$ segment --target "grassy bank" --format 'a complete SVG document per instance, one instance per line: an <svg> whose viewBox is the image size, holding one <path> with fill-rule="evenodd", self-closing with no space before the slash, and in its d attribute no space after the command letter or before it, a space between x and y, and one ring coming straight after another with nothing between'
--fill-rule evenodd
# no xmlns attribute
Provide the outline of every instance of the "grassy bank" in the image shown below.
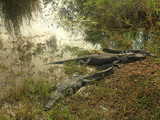
<svg viewBox="0 0 160 120"><path fill-rule="evenodd" d="M93 83L82 88L79 92L72 96L66 98L60 102L49 111L44 111L43 106L44 102L46 101L54 83L49 83L45 80L41 78L35 81L31 78L22 76L23 81L19 87L15 85L10 88L7 93L0 97L0 120L6 120L10 119L14 120L23 119L29 120L30 119L38 119L42 118L45 120L58 119L62 120L67 119L80 119L84 120L88 119L126 119L133 120L137 119L142 120L157 120L160 116L160 101L159 103L160 95L160 61L151 58L147 58L149 59L145 60L127 64L121 64L121 69L116 69L114 74L100 81ZM71 68L65 68L70 69L75 66L71 66Z"/></svg>
<svg viewBox="0 0 160 120"><path fill-rule="evenodd" d="M56 119L80 119L84 120L88 119L115 119L126 120L124 119L133 120L155 120L159 119L160 115L160 101L159 103L160 95L160 64L148 59L149 60L140 61L133 63L122 65L122 69L115 69L115 73L107 78L103 80L96 82L91 85L86 86L85 89L73 96L63 102L63 104L60 104L53 108L53 111L50 111L50 117Z"/></svg>
<svg viewBox="0 0 160 120"><path fill-rule="evenodd" d="M30 76L22 72L19 76L22 78L20 80L21 82L17 84L17 81L15 76L12 76L13 78L9 83L3 86L2 85L3 90L1 90L0 103L0 120L11 120L9 119L16 120L24 120L36 119L42 117L44 113L43 112L43 102L48 99L49 91L52 89L50 84L43 78L45 77L37 77L37 79L33 78ZM54 85L54 83L51 84Z"/></svg>

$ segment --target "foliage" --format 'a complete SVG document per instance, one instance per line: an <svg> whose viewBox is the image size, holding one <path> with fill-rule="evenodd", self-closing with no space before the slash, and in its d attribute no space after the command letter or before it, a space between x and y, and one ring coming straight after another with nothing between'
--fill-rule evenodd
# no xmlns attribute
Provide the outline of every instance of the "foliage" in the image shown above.
<svg viewBox="0 0 160 120"><path fill-rule="evenodd" d="M155 39L159 39L158 40L160 39L159 34L160 36L160 14L159 16L160 12L160 5L159 7L160 1L158 0L145 0L144 10L145 10L147 17L148 22L149 22L154 34ZM160 42L159 40L158 42Z"/></svg>
<svg viewBox="0 0 160 120"><path fill-rule="evenodd" d="M143 26L144 27L149 27L153 29L153 31L156 35L156 37L158 37L160 30L160 15L159 17L160 10L160 6L159 8L160 1L158 0L114 0L87 0L83 3L83 7L85 15L90 17L97 21L100 26L105 29L110 27L113 28L127 28L131 27L135 29L137 29Z"/></svg>
<svg viewBox="0 0 160 120"><path fill-rule="evenodd" d="M142 11L142 5L143 1L139 0L118 0L120 1L114 0L87 0L84 4L84 8L87 14L93 18L97 21L98 21L98 23L104 27L126 27L135 27L139 26L137 24L138 22L141 23L145 17L145 14L141 14L145 11Z"/></svg>
<svg viewBox="0 0 160 120"><path fill-rule="evenodd" d="M66 107L67 108L63 107L61 106L63 105L56 105L49 113L48 111L48 115L47 119L50 120L56 119L63 120L71 120L71 118L72 118L68 108Z"/></svg>
<svg viewBox="0 0 160 120"><path fill-rule="evenodd" d="M78 64L74 61L75 62L70 62L66 63L64 69L66 74L69 75L73 75L73 73L80 74L80 75L85 74L86 74L88 70L87 71L87 66L85 65L81 65L83 66L76 65Z"/></svg>
<svg viewBox="0 0 160 120"><path fill-rule="evenodd" d="M88 16L91 20L96 22L97 23L93 25L91 21L85 23L86 25L84 26L90 26L85 31L87 35L86 39L87 41L91 41L94 43L101 43L103 46L108 48L125 49L131 48L136 49L141 49L150 50L156 54L159 54L160 36L160 6L159 8L160 1L158 0L85 0L83 3L83 13L87 18Z"/></svg>

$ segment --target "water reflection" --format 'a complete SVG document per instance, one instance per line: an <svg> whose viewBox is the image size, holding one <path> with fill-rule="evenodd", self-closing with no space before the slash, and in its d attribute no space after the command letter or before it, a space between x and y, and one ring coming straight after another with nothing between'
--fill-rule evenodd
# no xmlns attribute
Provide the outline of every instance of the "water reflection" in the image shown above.
<svg viewBox="0 0 160 120"><path fill-rule="evenodd" d="M40 10L40 7L39 0L1 0L2 8L2 15L1 13L4 23L5 27L10 34L13 33L17 36L21 36L20 27L22 25L23 21L23 19L27 19L29 22L33 16L33 11L34 13Z"/></svg>
<svg viewBox="0 0 160 120"><path fill-rule="evenodd" d="M0 28L1 29L0 36L1 40L0 41L0 86L2 82L5 83L7 78L9 81L11 74L9 73L17 74L22 72L22 71L28 74L36 75L40 73L47 74L49 78L55 76L63 76L60 68L56 66L45 66L46 63L61 60L73 58L72 54L73 50L77 52L80 49L86 49L101 48L96 46L88 42L84 41L86 35L83 28L81 26L81 22L76 22L79 20L74 21L78 14L75 10L76 8L76 3L74 6L74 0L67 1L65 0L31 0L10 0L6 1L4 0L0 2L1 6L2 4L1 15L0 21L4 21ZM4 65L3 69L1 72L1 65ZM19 76L14 76L17 81ZM50 71L51 69L54 69L51 74Z"/></svg>
<svg viewBox="0 0 160 120"><path fill-rule="evenodd" d="M84 26L85 24L88 28L89 29L85 29L86 36L85 39L87 42L91 42L93 44L101 44L102 47L113 49L144 49L145 44L148 42L152 41L151 32L145 29L134 30L134 29L129 30L127 29L114 29L108 28L108 30L103 30L105 29L100 28L100 26L96 24L93 24L87 23L87 26L85 22Z"/></svg>

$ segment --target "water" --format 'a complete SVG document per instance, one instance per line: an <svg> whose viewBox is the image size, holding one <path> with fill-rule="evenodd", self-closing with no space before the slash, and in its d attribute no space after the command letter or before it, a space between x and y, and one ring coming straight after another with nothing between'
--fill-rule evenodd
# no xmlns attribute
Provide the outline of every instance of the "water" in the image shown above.
<svg viewBox="0 0 160 120"><path fill-rule="evenodd" d="M10 33L5 30L5 26L3 24L1 27L1 36L4 41L4 43L10 41L16 41L17 39L24 38L28 40L34 44L44 44L46 45L46 41L48 40L53 41L55 45L53 45L54 48L56 53L62 53L63 50L67 47L65 46L75 47L79 47L85 49L90 49L94 48L94 45L84 41L85 35L84 31L79 27L81 26L80 22L75 23L71 20L66 19L62 19L66 17L71 17L71 15L64 16L67 12L72 13L72 18L73 17L76 16L77 12L71 12L70 8L68 8L69 4L66 4L70 1L64 3L64 0L51 2L47 4L42 3L44 2L43 1L39 1L38 3L40 7L41 11L38 10L31 13L33 17L29 18L22 18L21 24L17 26L19 26L19 28L14 28L15 25L11 26L9 31L13 31ZM62 25L66 22L70 25L68 26ZM2 19L1 17L1 23L2 21L3 17ZM45 46L49 49L48 46ZM11 24L12 25L7 25L9 26L13 25ZM12 23L15 24L17 23ZM66 56L61 56L64 57Z"/></svg>
<svg viewBox="0 0 160 120"><path fill-rule="evenodd" d="M22 78L22 71L24 75L29 75L35 78L40 75L45 76L45 74L49 80L55 76L62 76L63 72L61 70L61 66L47 65L49 66L43 65L49 62L73 58L72 53L78 50L100 49L102 47L98 44L93 44L84 40L86 36L84 29L81 26L81 22L76 20L78 17L78 12L75 11L76 7L74 1L55 0L53 1L31 0L27 1L23 0L20 2L13 1L7 0L9 1L4 1L0 2L1 17L0 20L0 47L0 65L0 85L6 87L6 84L14 83L19 84Z"/></svg>

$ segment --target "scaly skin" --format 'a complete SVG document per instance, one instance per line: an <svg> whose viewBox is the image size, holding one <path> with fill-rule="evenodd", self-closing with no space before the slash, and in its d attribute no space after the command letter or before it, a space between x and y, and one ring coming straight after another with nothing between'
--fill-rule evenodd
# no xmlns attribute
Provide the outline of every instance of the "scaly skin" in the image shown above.
<svg viewBox="0 0 160 120"><path fill-rule="evenodd" d="M52 91L48 101L46 102L44 106L45 110L51 109L53 105L54 105L60 100L66 96L72 95L73 94L85 85L94 81L97 81L111 74L113 74L113 66L111 65L107 67L109 68L107 69L106 69L100 72L90 75L88 75L76 76L69 79L67 79L63 82L57 86L53 92Z"/></svg>
<svg viewBox="0 0 160 120"><path fill-rule="evenodd" d="M109 53L105 53L100 55L95 54L91 55L86 55L86 56L73 59L61 61L53 62L47 64L47 65L50 64L61 64L74 61L78 62L78 63L90 65L99 66L106 64L110 64L115 62L116 61L125 62L129 61L128 62L132 61L132 57L134 62L135 57L137 59L142 59L146 57L146 54L141 53L137 53L129 52L128 53L114 54ZM125 59L126 57L126 61Z"/></svg>

